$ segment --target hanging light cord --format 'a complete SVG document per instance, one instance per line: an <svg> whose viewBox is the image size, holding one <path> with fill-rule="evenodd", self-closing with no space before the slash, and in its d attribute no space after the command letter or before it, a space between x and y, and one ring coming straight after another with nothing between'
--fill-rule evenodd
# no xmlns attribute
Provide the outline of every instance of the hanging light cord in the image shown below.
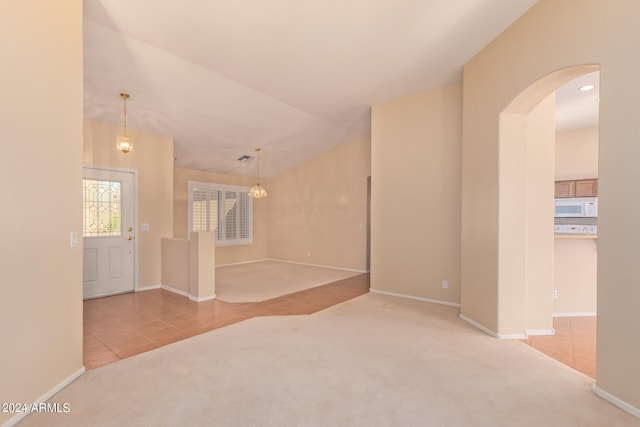
<svg viewBox="0 0 640 427"><path fill-rule="evenodd" d="M126 118L126 103L127 99L128 98L124 97L124 113L123 130L125 137L126 135L126 123L127 125Z"/></svg>
<svg viewBox="0 0 640 427"><path fill-rule="evenodd" d="M124 104L124 109L123 128L123 135L126 136L126 111L127 99L131 96L127 93L121 93L120 96L123 100Z"/></svg>
<svg viewBox="0 0 640 427"><path fill-rule="evenodd" d="M259 160L259 158L260 148L256 148L255 150L257 154L256 161L257 159L257 184L259 184L260 178Z"/></svg>

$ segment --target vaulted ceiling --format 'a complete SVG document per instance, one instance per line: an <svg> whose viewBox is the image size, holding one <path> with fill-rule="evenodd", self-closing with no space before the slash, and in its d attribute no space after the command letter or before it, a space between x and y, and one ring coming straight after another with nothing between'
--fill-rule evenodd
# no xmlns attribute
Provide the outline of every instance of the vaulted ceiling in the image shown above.
<svg viewBox="0 0 640 427"><path fill-rule="evenodd" d="M85 118L120 125L122 121L122 102L117 94L129 91L128 127L174 137L176 166L251 176L255 171L253 162L240 162L236 159L261 145L261 169L265 178L277 175L352 138L370 131L370 105L380 101L461 80L461 66L534 4L536 0L328 0L212 0L154 1L84 0L84 98Z"/></svg>

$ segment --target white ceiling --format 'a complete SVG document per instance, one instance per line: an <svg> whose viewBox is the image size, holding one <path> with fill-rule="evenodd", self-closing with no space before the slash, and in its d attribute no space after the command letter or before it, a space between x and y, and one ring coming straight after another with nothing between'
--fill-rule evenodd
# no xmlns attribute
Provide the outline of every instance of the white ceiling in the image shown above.
<svg viewBox="0 0 640 427"><path fill-rule="evenodd" d="M122 102L118 94L126 91L132 95L127 104L129 128L172 136L175 140L176 166L244 175L254 175L255 163L235 160L261 146L261 170L265 177L276 176L310 158L320 155L350 138L370 132L370 106L376 102L461 80L461 66L534 4L536 0L318 0L185 0L180 2L149 0L84 0L84 98L85 118L120 125L122 121Z"/></svg>
<svg viewBox="0 0 640 427"><path fill-rule="evenodd" d="M584 75L567 83L556 91L556 131L564 131L581 128L594 127L599 125L599 82L600 72L596 71ZM580 88L587 85L594 85L593 89L589 91L581 91Z"/></svg>

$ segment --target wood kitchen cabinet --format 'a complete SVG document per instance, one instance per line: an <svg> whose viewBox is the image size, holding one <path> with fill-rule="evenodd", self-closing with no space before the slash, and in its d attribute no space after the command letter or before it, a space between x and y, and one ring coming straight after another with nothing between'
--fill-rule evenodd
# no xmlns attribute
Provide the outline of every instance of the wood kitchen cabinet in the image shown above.
<svg viewBox="0 0 640 427"><path fill-rule="evenodd" d="M575 186L575 197L597 197L597 179L591 179L589 180L582 180L576 181Z"/></svg>
<svg viewBox="0 0 640 427"><path fill-rule="evenodd" d="M566 198L575 197L575 187L576 189L575 181L555 181L555 198Z"/></svg>
<svg viewBox="0 0 640 427"><path fill-rule="evenodd" d="M577 180L555 181L555 198L587 197L597 197L597 179L589 179L585 180Z"/></svg>

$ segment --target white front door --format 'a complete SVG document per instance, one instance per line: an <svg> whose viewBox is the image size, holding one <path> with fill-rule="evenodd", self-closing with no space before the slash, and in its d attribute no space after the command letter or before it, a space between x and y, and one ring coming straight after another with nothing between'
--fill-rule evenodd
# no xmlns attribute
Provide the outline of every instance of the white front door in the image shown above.
<svg viewBox="0 0 640 427"><path fill-rule="evenodd" d="M135 281L135 205L136 201L135 174L131 172L85 167L83 174L83 295L85 299L134 291Z"/></svg>

